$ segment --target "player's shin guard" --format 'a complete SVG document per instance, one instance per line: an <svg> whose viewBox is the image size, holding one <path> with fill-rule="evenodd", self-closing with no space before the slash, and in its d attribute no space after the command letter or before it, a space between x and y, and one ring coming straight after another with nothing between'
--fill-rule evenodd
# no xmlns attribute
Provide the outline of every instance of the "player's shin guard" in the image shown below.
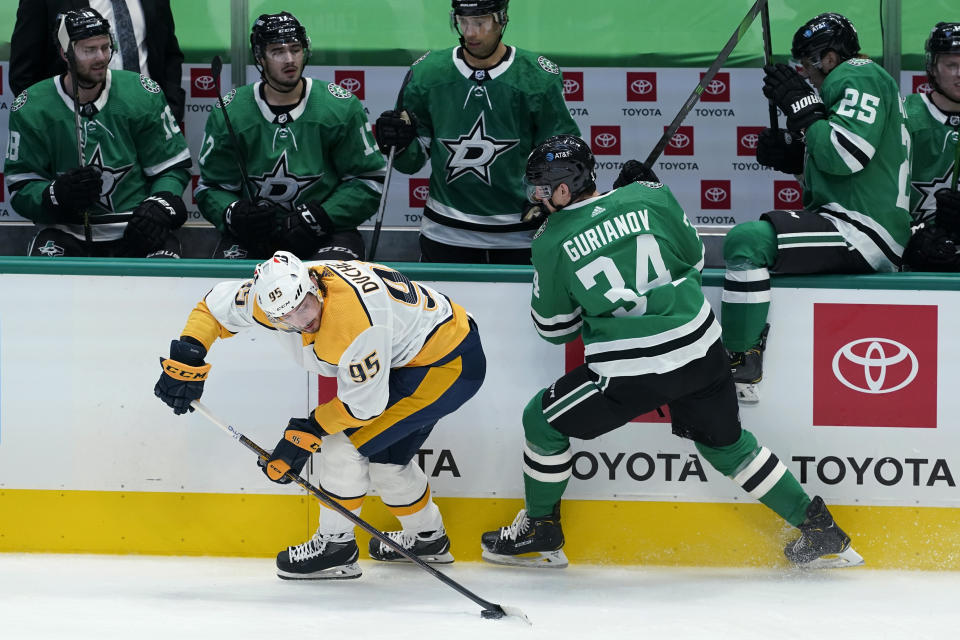
<svg viewBox="0 0 960 640"><path fill-rule="evenodd" d="M542 409L542 390L526 406L523 413L523 423L525 438L523 454L523 465L526 509L532 519L552 513L556 504L560 501L572 473L572 453L570 449L569 438L555 429L547 422Z"/></svg>
<svg viewBox="0 0 960 640"><path fill-rule="evenodd" d="M804 522L810 499L794 476L773 452L757 443L755 436L744 428L737 442L731 445L722 447L711 447L697 442L696 447L703 457L716 469L733 480L752 496L779 515L793 526L797 526Z"/></svg>

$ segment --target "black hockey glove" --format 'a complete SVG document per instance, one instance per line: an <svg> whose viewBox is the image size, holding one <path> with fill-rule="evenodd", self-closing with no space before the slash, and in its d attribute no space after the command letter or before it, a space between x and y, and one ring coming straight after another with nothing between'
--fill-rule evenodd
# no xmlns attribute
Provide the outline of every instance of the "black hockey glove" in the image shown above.
<svg viewBox="0 0 960 640"><path fill-rule="evenodd" d="M327 434L311 414L307 419L291 418L285 430L284 437L280 440L267 461L258 460L258 465L266 476L272 481L282 484L287 484L292 480L285 475L289 471L295 474L299 474L312 454L320 451L321 439Z"/></svg>
<svg viewBox="0 0 960 640"><path fill-rule="evenodd" d="M164 191L147 197L133 210L131 219L126 226L123 237L128 246L131 255L142 256L161 248L172 231L181 227L187 219L186 207L181 198L171 192Z"/></svg>
<svg viewBox="0 0 960 640"><path fill-rule="evenodd" d="M388 154L391 147L396 147L396 153L402 152L417 136L418 120L412 112L405 111L389 110L382 113L376 122L375 131L375 137L379 148L384 155Z"/></svg>
<svg viewBox="0 0 960 640"><path fill-rule="evenodd" d="M942 188L935 192L934 196L937 204L936 209L934 214L935 218L936 226L954 234L960 235L960 192L945 188Z"/></svg>
<svg viewBox="0 0 960 640"><path fill-rule="evenodd" d="M904 270L913 271L948 272L960 272L960 248L955 241L955 236L937 225L932 226L927 222L914 229L903 255Z"/></svg>
<svg viewBox="0 0 960 640"><path fill-rule="evenodd" d="M312 201L300 205L282 221L280 230L276 238L277 249L286 250L291 252L301 259L307 259L315 253L325 235L333 230L329 217L319 203Z"/></svg>
<svg viewBox="0 0 960 640"><path fill-rule="evenodd" d="M541 203L533 203L525 202L523 205L523 212L520 219L530 228L538 228L550 213L548 209Z"/></svg>
<svg viewBox="0 0 960 640"><path fill-rule="evenodd" d="M51 209L64 217L64 221L70 223L80 223L79 214L99 201L102 187L101 171L95 166L85 166L79 168L71 169L57 177L43 193L42 198L45 207Z"/></svg>
<svg viewBox="0 0 960 640"><path fill-rule="evenodd" d="M827 110L818 94L799 74L794 68L782 63L763 66L765 74L763 90L764 95L776 105L786 116L788 129L792 132L802 134L815 121L827 118Z"/></svg>
<svg viewBox="0 0 960 640"><path fill-rule="evenodd" d="M613 184L613 188L617 189L633 182L642 181L659 183L660 181L652 169L645 166L642 162L632 159L624 163L618 176Z"/></svg>
<svg viewBox="0 0 960 640"><path fill-rule="evenodd" d="M765 128L758 137L756 152L756 157L759 164L787 174L802 174L804 167L805 143L787 130Z"/></svg>
<svg viewBox="0 0 960 640"><path fill-rule="evenodd" d="M155 386L154 394L173 409L174 413L178 415L194 410L190 405L191 401L201 397L205 380L212 365L203 363L207 350L199 343L180 339L171 342L169 359L160 359L163 372Z"/></svg>
<svg viewBox="0 0 960 640"><path fill-rule="evenodd" d="M227 230L246 244L253 244L262 243L264 239L269 237L275 232L277 221L277 208L272 202L260 200L257 204L245 199L241 199L228 206L224 214L224 220Z"/></svg>

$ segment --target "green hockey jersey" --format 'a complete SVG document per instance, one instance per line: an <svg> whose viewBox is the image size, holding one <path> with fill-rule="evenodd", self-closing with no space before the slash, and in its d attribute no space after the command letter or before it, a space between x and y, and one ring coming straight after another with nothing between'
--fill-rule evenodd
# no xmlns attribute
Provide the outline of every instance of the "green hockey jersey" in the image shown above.
<svg viewBox="0 0 960 640"><path fill-rule="evenodd" d="M958 127L960 127L960 115L954 114L948 115L943 112L932 102L927 94L918 93L909 96L904 100L907 114L907 125L912 142L913 161L912 168L910 198L910 212L917 220L932 213L937 206L933 195L937 190L950 187L954 168L954 161L958 140Z"/></svg>
<svg viewBox="0 0 960 640"><path fill-rule="evenodd" d="M278 204L283 210L292 211L296 205L310 201L319 201L336 230L353 229L376 212L382 190L385 162L374 141L371 127L359 99L336 84L306 78L303 99L292 111L278 115L273 113L261 93L261 81L235 89L224 97L224 103L240 149L235 149L219 105L208 116L202 145L197 159L202 172L195 196L203 216L223 231L223 214L228 205L250 193L255 200L265 199ZM250 190L243 190L236 155L238 151L245 161Z"/></svg>
<svg viewBox="0 0 960 640"><path fill-rule="evenodd" d="M877 271L895 271L909 236L909 207L908 186L910 167L910 139L906 126L904 109L897 84L887 72L867 58L852 58L840 64L828 74L820 89L821 98L829 113L829 118L814 123L806 131L807 155L804 174L804 207L820 213L834 222L848 244L856 248Z"/></svg>
<svg viewBox="0 0 960 640"><path fill-rule="evenodd" d="M103 183L100 201L89 211L92 236L95 241L119 239L122 235L131 211L148 195L162 191L182 194L189 180L190 154L185 140L158 84L146 76L122 70L108 70L102 93L92 104L94 115L81 115L81 140L85 164L100 167ZM20 214L40 225L52 225L79 238L84 238L82 225L60 223L57 213L43 207L42 195L56 176L78 166L77 132L72 98L64 90L58 76L35 84L20 94L11 107L5 174L13 208Z"/></svg>
<svg viewBox="0 0 960 640"><path fill-rule="evenodd" d="M531 304L534 323L541 336L552 343L564 343L582 335L587 365L598 374L609 377L669 372L703 355L720 337L721 329L701 289L701 271L704 261L704 246L669 188L658 183L635 182L600 196L578 202L550 215L535 236L531 247L535 271Z"/></svg>
<svg viewBox="0 0 960 640"><path fill-rule="evenodd" d="M553 134L580 134L564 101L560 69L547 58L509 46L503 60L491 69L475 70L463 60L460 46L427 54L411 66L398 106L415 114L419 121L419 139L395 158L395 168L410 175L420 170L429 159L432 173L421 231L427 237L438 242L476 248L521 248L529 246L533 231L520 223L520 212L526 200L521 183L527 158L532 149Z"/></svg>

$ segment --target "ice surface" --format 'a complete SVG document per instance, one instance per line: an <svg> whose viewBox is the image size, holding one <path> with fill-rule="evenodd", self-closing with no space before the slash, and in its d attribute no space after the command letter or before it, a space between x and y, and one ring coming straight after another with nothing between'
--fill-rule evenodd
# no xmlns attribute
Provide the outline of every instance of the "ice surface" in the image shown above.
<svg viewBox="0 0 960 640"><path fill-rule="evenodd" d="M573 639L614 638L684 640L710 638L759 639L919 639L956 637L960 624L960 573L879 571L863 568L811 573L778 570L667 568L615 568L573 566L565 570L537 570L468 563L455 564L440 569L482 598L523 609L534 626L512 619L482 620L479 606L415 566L360 562L365 575L353 581L285 582L275 577L273 559L17 554L0 554L0 638L7 640L73 640L272 639L497 640L515 638Z"/></svg>

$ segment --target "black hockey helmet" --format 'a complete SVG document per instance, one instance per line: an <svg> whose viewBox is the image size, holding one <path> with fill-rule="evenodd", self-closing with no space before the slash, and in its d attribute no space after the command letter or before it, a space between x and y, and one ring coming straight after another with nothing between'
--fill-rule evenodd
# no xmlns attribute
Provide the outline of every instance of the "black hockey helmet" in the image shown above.
<svg viewBox="0 0 960 640"><path fill-rule="evenodd" d="M71 55L70 43L102 35L109 37L112 49L116 52L117 46L108 21L96 10L88 8L67 11L57 16L55 37L59 46L67 55Z"/></svg>
<svg viewBox="0 0 960 640"><path fill-rule="evenodd" d="M251 48L255 60L263 59L268 44L299 42L304 50L305 65L310 56L310 42L305 29L296 17L288 12L284 11L276 14L261 14L253 24L250 37Z"/></svg>
<svg viewBox="0 0 960 640"><path fill-rule="evenodd" d="M825 52L831 50L836 52L843 62L857 55L860 50L859 40L856 30L850 21L842 15L837 13L823 13L811 19L797 30L793 38L791 52L794 59L800 61L805 58L809 58L815 67L819 67L820 59Z"/></svg>
<svg viewBox="0 0 960 640"><path fill-rule="evenodd" d="M581 138L571 135L557 135L547 139L533 150L528 157L524 177L524 184L528 200L534 203L550 197L555 189L561 184L566 184L571 192L571 202L584 193L591 192L596 188L595 158L588 145Z"/></svg>
<svg viewBox="0 0 960 640"><path fill-rule="evenodd" d="M935 89L939 91L933 73L937 60L937 55L947 53L960 54L960 23L938 22L931 31L930 35L926 42L925 47L926 72Z"/></svg>
<svg viewBox="0 0 960 640"><path fill-rule="evenodd" d="M452 9L451 16L479 16L493 14L499 24L505 25L508 20L507 11L509 0L451 0Z"/></svg>

